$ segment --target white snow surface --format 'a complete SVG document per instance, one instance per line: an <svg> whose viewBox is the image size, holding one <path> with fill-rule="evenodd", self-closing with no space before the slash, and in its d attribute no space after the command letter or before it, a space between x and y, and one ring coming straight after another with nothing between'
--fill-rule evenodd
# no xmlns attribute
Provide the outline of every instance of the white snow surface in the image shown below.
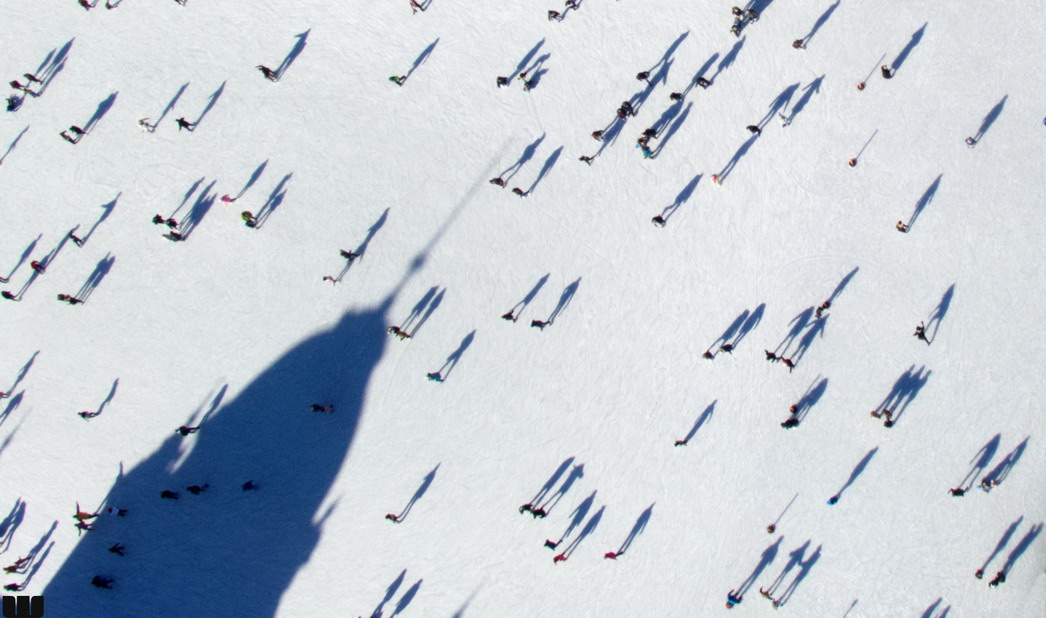
<svg viewBox="0 0 1046 618"><path fill-rule="evenodd" d="M1041 395L1046 346L1043 274L1046 14L1043 4L757 0L763 15L734 38L729 4L702 0L585 0L558 23L545 17L559 3L435 0L414 16L406 0L255 2L125 0L113 10L56 1L3 3L3 76L46 69L71 41L45 92L0 117L2 205L0 270L13 294L31 280L30 263L61 247L16 303L1 299L0 507L5 565L37 549L30 572L5 576L46 599L47 616L713 616L725 611L725 596L759 572L732 615L777 615L757 589L774 585L784 616L1046 616L1046 452ZM924 379L891 429L869 415L909 370ZM765 360L804 314L836 292L829 310L780 350L790 355L807 340L795 370ZM590 167L577 160L601 147L589 134L608 125L625 98L643 103ZM536 86L494 87L540 42L527 67L546 55ZM155 215L197 218L185 242L169 242L149 219ZM56 293L75 293L101 264L107 271L82 306L56 302ZM788 407L824 383L798 429L782 430ZM76 146L57 134L87 121L114 92L111 106ZM670 120L645 160L633 141L665 113ZM731 354L701 357L733 323L743 335ZM712 57L709 89L693 88L675 110L668 94L685 88ZM384 333L427 299L408 342ZM547 518L517 512L552 479ZM360 248L366 249L336 286L322 280L347 264L337 251ZM504 190L488 183L540 141ZM72 518L76 504L101 514L81 537ZM498 318L544 281L515 323ZM264 80L255 65L276 66L292 58L278 83ZM642 519L646 523L617 561L605 559ZM106 212L82 247L61 240L74 225L84 235ZM239 212L269 209L261 227L246 228ZM153 134L138 130L138 118L156 120L187 83ZM747 133L792 85L759 137ZM911 335L937 312L931 346ZM678 197L682 202L663 229L649 223ZM442 384L425 379L464 347ZM790 47L831 9L804 51ZM1006 474L990 494L976 488L993 470ZM872 453L835 506L825 504ZM877 68L901 56L896 75L884 81ZM719 187L710 180L748 146ZM194 132L179 131L174 119L201 117ZM948 495L975 468L966 497ZM90 586L94 574L114 579L112 591ZM402 88L387 79L404 74L429 49ZM528 325L552 313L567 301L544 331ZM419 495L400 525L388 520ZM893 227L920 210L907 235ZM571 532L556 553L541 544ZM1005 567L1007 582L989 589L988 580ZM174 428L199 424L200 432L181 438ZM539 181L526 200L510 193ZM686 446L674 448L709 410ZM566 563L552 558L576 540ZM987 125L975 148L963 143ZM653 86L635 79L652 68Z"/></svg>

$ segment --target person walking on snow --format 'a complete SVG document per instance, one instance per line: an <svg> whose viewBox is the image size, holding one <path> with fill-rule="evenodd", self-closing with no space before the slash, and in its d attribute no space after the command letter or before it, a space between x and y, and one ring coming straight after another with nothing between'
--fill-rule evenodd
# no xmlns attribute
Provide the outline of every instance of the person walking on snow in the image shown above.
<svg viewBox="0 0 1046 618"><path fill-rule="evenodd" d="M257 65L256 69L260 70L265 78L273 82L277 82L279 78L275 72L271 69L263 65Z"/></svg>
<svg viewBox="0 0 1046 618"><path fill-rule="evenodd" d="M194 131L196 124L189 122L185 117L181 117L176 120L179 130L185 129L191 132Z"/></svg>

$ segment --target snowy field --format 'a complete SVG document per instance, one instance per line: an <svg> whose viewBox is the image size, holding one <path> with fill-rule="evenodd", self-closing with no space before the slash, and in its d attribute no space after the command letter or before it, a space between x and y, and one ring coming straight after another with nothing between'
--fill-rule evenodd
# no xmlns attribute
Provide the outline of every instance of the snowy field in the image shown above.
<svg viewBox="0 0 1046 618"><path fill-rule="evenodd" d="M112 10L49 0L3 5L3 74L41 91L0 117L0 276L13 299L0 299L0 558L23 595L44 595L48 617L236 616L605 617L721 615L728 593L744 595L730 615L974 617L1046 616L1046 423L1040 401L1046 357L1044 274L1046 8L1041 4L752 0L760 16L733 36L730 4L705 0L584 0L557 22L546 17L562 3L433 1L414 15L407 0L250 2L123 0ZM646 128L655 128L649 160L634 146ZM58 136L73 125L85 130L75 145ZM626 99L637 112L623 121L614 112ZM525 503L548 512L543 519L518 510ZM385 331L394 324L413 336L402 341ZM258 64L279 72L278 82L264 80ZM794 404L799 427L782 429ZM890 408L893 427L870 414ZM765 349L795 363L767 362ZM929 342L912 336L922 321Z"/></svg>

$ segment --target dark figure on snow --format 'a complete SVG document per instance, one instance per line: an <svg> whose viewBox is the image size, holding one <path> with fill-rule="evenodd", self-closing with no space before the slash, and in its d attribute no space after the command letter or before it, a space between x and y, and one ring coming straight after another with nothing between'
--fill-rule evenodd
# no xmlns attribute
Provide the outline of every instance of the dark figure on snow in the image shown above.
<svg viewBox="0 0 1046 618"><path fill-rule="evenodd" d="M544 518L547 516L547 512L541 508L530 509L531 513L534 518Z"/></svg>
<svg viewBox="0 0 1046 618"><path fill-rule="evenodd" d="M781 428L790 429L798 426L799 422L798 418L793 416L788 419L780 424Z"/></svg>
<svg viewBox="0 0 1046 618"><path fill-rule="evenodd" d="M426 377L429 381L442 382L445 381L439 372L426 373Z"/></svg>
<svg viewBox="0 0 1046 618"><path fill-rule="evenodd" d="M912 335L923 341L929 343L929 342L925 333L925 326L923 322L919 322L921 323L915 327L915 331Z"/></svg>
<svg viewBox="0 0 1046 618"><path fill-rule="evenodd" d="M963 488L953 488L948 491L954 497L962 497L967 491Z"/></svg>
<svg viewBox="0 0 1046 618"><path fill-rule="evenodd" d="M768 350L763 350L766 356L766 360L770 362L776 362L781 359L775 353Z"/></svg>
<svg viewBox="0 0 1046 618"><path fill-rule="evenodd" d="M344 258L351 262L360 256L349 249L349 251L344 250L340 250L340 255Z"/></svg>
<svg viewBox="0 0 1046 618"><path fill-rule="evenodd" d="M195 485L187 487L187 490L194 495L198 495L202 493L209 488L209 484L205 484L203 486Z"/></svg>
<svg viewBox="0 0 1046 618"><path fill-rule="evenodd" d="M402 86L407 78L407 76L391 76L387 79L399 86Z"/></svg>
<svg viewBox="0 0 1046 618"><path fill-rule="evenodd" d="M393 522L394 523L400 523L400 520L398 516L394 514L388 513L390 514L386 514L385 519Z"/></svg>
<svg viewBox="0 0 1046 618"><path fill-rule="evenodd" d="M412 14L416 14L419 10L423 12L425 11L425 7L424 7L415 0L410 0L409 3L412 9Z"/></svg>
<svg viewBox="0 0 1046 618"><path fill-rule="evenodd" d="M756 125L748 125L747 127L746 125L746 130L755 135L761 135L761 129Z"/></svg>
<svg viewBox="0 0 1046 618"><path fill-rule="evenodd" d="M331 405L326 406L318 404L310 404L310 410L316 412L329 413L333 412L333 406Z"/></svg>
<svg viewBox="0 0 1046 618"><path fill-rule="evenodd" d="M525 512L532 512L533 510L533 505L528 503L523 505L519 507L519 513L522 514Z"/></svg>
<svg viewBox="0 0 1046 618"><path fill-rule="evenodd" d="M514 315L514 311L509 311L501 316L500 315L501 319L514 322L516 321L516 316Z"/></svg>
<svg viewBox="0 0 1046 618"><path fill-rule="evenodd" d="M563 17L560 12L553 10L549 10L547 14L549 22L554 20L558 21L562 21Z"/></svg>
<svg viewBox="0 0 1046 618"><path fill-rule="evenodd" d="M598 141L602 141L605 131L603 130L597 130L592 132L591 137L594 139Z"/></svg>
<svg viewBox="0 0 1046 618"><path fill-rule="evenodd" d="M11 94L7 99L6 111L11 112L17 111L20 107L24 99Z"/></svg>
<svg viewBox="0 0 1046 618"><path fill-rule="evenodd" d="M185 426L181 426L174 431L182 436L186 436L192 433L197 432L200 428L199 426L191 427Z"/></svg>
<svg viewBox="0 0 1046 618"><path fill-rule="evenodd" d="M579 156L579 161L585 162L587 165L591 166L593 161L594 161L594 158L590 156L581 156L580 158Z"/></svg>
<svg viewBox="0 0 1046 618"><path fill-rule="evenodd" d="M562 553L558 555L557 555L553 558L554 564L558 564L560 562L566 561L568 557L564 554L566 553Z"/></svg>
<svg viewBox="0 0 1046 618"><path fill-rule="evenodd" d="M124 517L128 513L127 509L117 508L116 511L117 509L116 515L120 517ZM105 510L109 513L113 513L113 507L109 507Z"/></svg>
<svg viewBox="0 0 1046 618"><path fill-rule="evenodd" d="M997 587L1000 583L1005 583L1006 577L1004 571L999 571L995 576L989 583L989 587Z"/></svg>
<svg viewBox="0 0 1046 618"><path fill-rule="evenodd" d="M107 550L111 553L116 554L120 556L124 556L124 547L121 543L116 543Z"/></svg>
<svg viewBox="0 0 1046 618"><path fill-rule="evenodd" d="M522 198L526 198L529 194L529 192L528 191L524 191L520 188L515 186L512 190L512 192Z"/></svg>
<svg viewBox="0 0 1046 618"><path fill-rule="evenodd" d="M275 72L271 69L267 67L262 65L257 65L256 69L260 70L265 78L269 80L274 82L278 81L278 77Z"/></svg>
<svg viewBox="0 0 1046 618"><path fill-rule="evenodd" d="M554 541L547 539L544 543L544 547L546 547L552 550L556 549L562 541Z"/></svg>
<svg viewBox="0 0 1046 618"><path fill-rule="evenodd" d="M387 332L398 337L400 340L410 339L411 335L401 329L397 326L392 326L388 327Z"/></svg>
<svg viewBox="0 0 1046 618"><path fill-rule="evenodd" d="M111 578L106 578L96 575L91 579L91 585L99 588L112 589L112 585L115 581Z"/></svg>
<svg viewBox="0 0 1046 618"><path fill-rule="evenodd" d="M743 14L743 10L736 6L731 7L731 13L735 16L742 16Z"/></svg>
<svg viewBox="0 0 1046 618"><path fill-rule="evenodd" d="M157 213L152 219L152 223L159 225L160 224L165 224L168 228L173 229L177 229L177 221L173 218L168 218L166 219Z"/></svg>
<svg viewBox="0 0 1046 618"><path fill-rule="evenodd" d="M741 603L743 599L743 595L735 596L734 594L734 590L731 590L727 595L726 608L730 609L734 606Z"/></svg>
<svg viewBox="0 0 1046 618"><path fill-rule="evenodd" d="M509 86L510 81L507 77L499 76L496 79L497 87L500 88L504 86Z"/></svg>
<svg viewBox="0 0 1046 618"><path fill-rule="evenodd" d="M758 12L753 9L748 9L745 13L744 17L748 20L752 22L758 21L759 17Z"/></svg>
<svg viewBox="0 0 1046 618"><path fill-rule="evenodd" d="M17 90L21 90L27 94L34 95L34 97L37 93L30 90L28 85L23 85L16 80L11 81L9 85L13 88Z"/></svg>
<svg viewBox="0 0 1046 618"><path fill-rule="evenodd" d="M44 264L37 260L33 260L30 264L30 268L34 271L42 275L46 272L46 268Z"/></svg>
<svg viewBox="0 0 1046 618"><path fill-rule="evenodd" d="M670 100L675 101L681 101L683 98L683 94L679 92L672 92L674 93L670 93Z"/></svg>
<svg viewBox="0 0 1046 618"><path fill-rule="evenodd" d="M635 116L635 111L630 101L625 100L627 101L623 101L620 107L623 110L629 115Z"/></svg>
<svg viewBox="0 0 1046 618"><path fill-rule="evenodd" d="M505 181L500 177L490 179L489 183L500 187L504 188L506 185Z"/></svg>
<svg viewBox="0 0 1046 618"><path fill-rule="evenodd" d="M79 247L82 247L84 240L73 233L73 232L69 232L68 237L71 241Z"/></svg>
<svg viewBox="0 0 1046 618"><path fill-rule="evenodd" d="M771 524L767 526L766 530L768 534L772 534L775 532L776 528L775 524Z"/></svg>
<svg viewBox="0 0 1046 618"><path fill-rule="evenodd" d="M665 218L660 215L655 215L651 220L652 224L658 227L664 227L667 222Z"/></svg>
<svg viewBox="0 0 1046 618"><path fill-rule="evenodd" d="M710 81L702 77L698 78L696 82L698 86L704 89L706 89L711 85Z"/></svg>
<svg viewBox="0 0 1046 618"><path fill-rule="evenodd" d="M909 229L909 226L900 221L898 221L895 226L897 230L903 233L907 233Z"/></svg>
<svg viewBox="0 0 1046 618"><path fill-rule="evenodd" d="M194 131L196 124L189 122L185 117L181 117L176 120L179 130L185 129L191 132Z"/></svg>
<svg viewBox="0 0 1046 618"><path fill-rule="evenodd" d="M252 480L248 480L241 485L241 491L249 491L256 490L257 486Z"/></svg>
<svg viewBox="0 0 1046 618"><path fill-rule="evenodd" d="M180 233L172 230L168 233L163 235L163 237L173 242L180 242L185 240L184 236Z"/></svg>
<svg viewBox="0 0 1046 618"><path fill-rule="evenodd" d="M24 589L24 585L16 583L9 583L4 586L4 589L10 591L20 591Z"/></svg>
<svg viewBox="0 0 1046 618"><path fill-rule="evenodd" d="M81 418L85 420L89 420L99 415L101 413L99 412L82 411L77 413Z"/></svg>
<svg viewBox="0 0 1046 618"><path fill-rule="evenodd" d="M893 71L885 65L881 65L881 71L882 77L886 79L891 79L893 75Z"/></svg>
<svg viewBox="0 0 1046 618"><path fill-rule="evenodd" d="M616 560L619 556L623 555L624 552L615 552L611 551L604 554L604 559L609 559Z"/></svg>
<svg viewBox="0 0 1046 618"><path fill-rule="evenodd" d="M69 126L71 127L67 130L73 134L71 137L66 131L61 131L60 136L67 141L73 144L77 144L82 138L85 133L80 127L76 126Z"/></svg>
<svg viewBox="0 0 1046 618"><path fill-rule="evenodd" d="M9 291L5 290L1 292L0 291L0 295L5 299L14 301L18 302L20 299Z"/></svg>
<svg viewBox="0 0 1046 618"><path fill-rule="evenodd" d="M819 320L822 316L824 311L831 307L830 301L825 300L815 311L815 318Z"/></svg>
<svg viewBox="0 0 1046 618"><path fill-rule="evenodd" d="M252 228L256 228L258 224L257 219L253 213L249 211L242 211L241 214L241 218L244 222L245 226Z"/></svg>
<svg viewBox="0 0 1046 618"><path fill-rule="evenodd" d="M641 72L636 75L636 79L639 81L647 81L648 85L649 84L649 80L650 72L648 71L645 71Z"/></svg>
<svg viewBox="0 0 1046 618"><path fill-rule="evenodd" d="M731 344L727 343L722 345L719 348L720 351L728 353L732 353L734 346Z"/></svg>
<svg viewBox="0 0 1046 618"><path fill-rule="evenodd" d="M163 499L177 500L179 497L177 493L169 490L162 490L159 496Z"/></svg>
<svg viewBox="0 0 1046 618"><path fill-rule="evenodd" d="M70 295L64 294L58 294L57 299L72 305L82 304L84 301Z"/></svg>
<svg viewBox="0 0 1046 618"><path fill-rule="evenodd" d="M802 39L798 39L794 41L793 40L792 47L795 49L805 49L805 44L803 40Z"/></svg>
<svg viewBox="0 0 1046 618"><path fill-rule="evenodd" d="M795 368L795 364L792 360L787 358L781 357L780 359L783 364L789 368L790 373Z"/></svg>
<svg viewBox="0 0 1046 618"><path fill-rule="evenodd" d="M714 360L714 354L710 351L712 350L707 350L702 354L702 358L710 360Z"/></svg>
<svg viewBox="0 0 1046 618"><path fill-rule="evenodd" d="M550 324L550 322L541 320L534 319L531 323L531 327L536 327L543 331L544 328Z"/></svg>
<svg viewBox="0 0 1046 618"><path fill-rule="evenodd" d="M674 446L677 447L681 446L685 446L688 444L688 440L677 440L674 442Z"/></svg>

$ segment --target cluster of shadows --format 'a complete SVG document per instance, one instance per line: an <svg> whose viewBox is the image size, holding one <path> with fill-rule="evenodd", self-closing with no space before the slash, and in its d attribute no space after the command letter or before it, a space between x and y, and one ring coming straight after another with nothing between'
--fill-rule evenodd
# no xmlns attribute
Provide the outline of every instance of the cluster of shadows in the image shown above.
<svg viewBox="0 0 1046 618"><path fill-rule="evenodd" d="M0 399L9 398L9 400L4 408L0 413L0 427L21 404L24 398L25 390L14 393L18 389L34 362L39 353L38 349L30 358L19 371L10 387L0 393ZM15 432L11 432L0 447L0 454L6 448L13 438Z"/></svg>
<svg viewBox="0 0 1046 618"><path fill-rule="evenodd" d="M532 301L548 280L550 273L545 273L536 283L529 292L525 295L523 299L515 304L507 313L503 315L503 318L514 322L518 320L520 316L525 309Z"/></svg>
<svg viewBox="0 0 1046 618"><path fill-rule="evenodd" d="M923 366L916 370L912 364L896 381L882 401L871 413L874 417L887 416L886 426L891 427L897 422L908 406L927 382L932 373Z"/></svg>
<svg viewBox="0 0 1046 618"><path fill-rule="evenodd" d="M284 201L286 194L286 185L292 177L293 173L287 173L274 188L261 207L256 214L254 219L255 223L254 228L259 229L263 227L265 223L273 213Z"/></svg>
<svg viewBox="0 0 1046 618"><path fill-rule="evenodd" d="M919 618L947 618L948 615L951 609L950 605L946 606L937 613L943 599L939 596L923 613Z"/></svg>
<svg viewBox="0 0 1046 618"><path fill-rule="evenodd" d="M345 260L342 270L336 277L331 277L332 282L336 284L341 282L357 259L362 259L365 255L371 241L378 231L383 227L386 222L390 208L386 208L377 220L369 227L365 239L355 248L351 252L357 257L351 260Z"/></svg>
<svg viewBox="0 0 1046 618"><path fill-rule="evenodd" d="M538 319L532 320L531 326L543 329L554 324L559 315L567 308L575 295L581 281L580 277L565 287L555 307L546 319L542 320ZM545 273L538 281L530 291L506 313L502 315L502 319L517 322L524 309L528 306L547 281L549 274Z"/></svg>
<svg viewBox="0 0 1046 618"><path fill-rule="evenodd" d="M102 504L128 510L127 518L103 515L81 539L44 589L50 612L56 615L162 615L170 612L170 603L190 589L193 607L207 608L208 615L275 615L284 592L316 549L328 520L342 503L331 491L334 481L353 446L371 376L386 351L389 313L403 289L425 265L427 253L476 193L474 188L466 193L432 239L416 255L405 273L384 298L371 305L347 309L331 326L307 337L276 358L232 399L224 401L196 433L184 437L176 431L126 473L121 468ZM189 500L161 500L160 489L205 483L211 489ZM329 414L309 414L308 401L328 401L335 411ZM113 591L98 590L89 585L95 575L113 580ZM117 557L107 551L116 541L129 549L126 557ZM240 491L248 478L256 491Z"/></svg>
<svg viewBox="0 0 1046 618"><path fill-rule="evenodd" d="M806 418L811 408L820 400L827 388L828 382L827 378L819 379L815 378L807 390L796 403L791 406L790 411L791 416L789 420L782 424L782 427L794 427L800 425Z"/></svg>
<svg viewBox="0 0 1046 618"><path fill-rule="evenodd" d="M1043 530L1043 522L1031 526L1024 536L1011 551L999 572L1004 576L1008 576L1016 562L1027 550ZM993 560L1003 551L1025 517L1021 516L1008 527L991 553L977 571L975 575L980 578Z"/></svg>
<svg viewBox="0 0 1046 618"><path fill-rule="evenodd" d="M805 48L819 30L827 21L838 7L841 0L838 0L828 7L817 19L809 32L798 40L801 41L801 45Z"/></svg>
<svg viewBox="0 0 1046 618"><path fill-rule="evenodd" d="M698 431L704 424L710 420L714 413L714 408L718 400L714 400L697 418L693 426L684 438L675 442L675 446L686 446L692 438L696 435Z"/></svg>
<svg viewBox="0 0 1046 618"><path fill-rule="evenodd" d="M987 491L1005 481L1014 466L1018 463L1026 448L1030 435L1022 441L1010 452L989 472L983 476L979 484L981 488ZM1001 438L1001 434L997 434L980 449L970 461L971 468L956 487L965 491L972 487L978 476L982 474L990 463L998 449Z"/></svg>
<svg viewBox="0 0 1046 618"><path fill-rule="evenodd" d="M27 587L46 560L56 542L50 540L58 525L58 521L54 521L50 527L32 547L23 555L19 551L19 558L3 569L7 576L24 576L21 582L9 582L4 587L9 590L21 590ZM12 546L15 534L25 519L26 503L18 498L11 511L0 523L0 554L8 551ZM15 615L14 613L8 614L8 599L14 602L14 597L5 597L5 615Z"/></svg>
<svg viewBox="0 0 1046 618"><path fill-rule="evenodd" d="M447 288L440 289L439 286L432 286L412 308L407 318L400 324L399 328L404 332L408 333L411 338L419 332L421 328L442 302Z"/></svg>
<svg viewBox="0 0 1046 618"><path fill-rule="evenodd" d="M32 75L41 83L35 91L25 91L27 95L36 98L43 96L56 76L64 67L75 38L70 40L59 49L51 50L37 68ZM15 96L8 98L8 111L17 111L25 99Z"/></svg>
<svg viewBox="0 0 1046 618"><path fill-rule="evenodd" d="M382 599L372 613L370 614L371 618L383 618L385 607L392 599L398 591L405 579L407 571L405 568L392 583L388 586ZM401 614L409 605L420 589L424 579L418 579L403 595L397 602L393 611L390 615L390 618Z"/></svg>
<svg viewBox="0 0 1046 618"><path fill-rule="evenodd" d="M213 179L202 191L196 192L205 180L205 177L201 177L193 183L183 196L182 200L177 207L167 218L177 218L184 207L188 204L191 197L196 193L196 199L189 207L188 212L179 220L178 227L182 240L187 240L210 211L217 197L217 192L212 192L217 181Z"/></svg>
<svg viewBox="0 0 1046 618"><path fill-rule="evenodd" d="M31 287L46 269L53 265L59 254L66 244L71 241L73 232L80 226L76 226L70 232L63 236L56 246L39 260L37 260L39 267L33 269L27 280L17 292L12 294L14 300L21 300L24 295ZM40 237L39 235L23 253L21 258L9 276L13 275L18 268L31 253Z"/></svg>
<svg viewBox="0 0 1046 618"><path fill-rule="evenodd" d="M822 313L818 316L816 308L810 305L789 322L790 330L776 347L773 352L777 357L790 359L794 365L798 364L818 336L822 336L829 316ZM854 267L839 283L825 303L830 306L835 304L838 297L856 274L860 268Z"/></svg>
<svg viewBox="0 0 1046 618"><path fill-rule="evenodd" d="M570 489L576 481L584 477L584 464L573 465L575 458L572 456L563 461L553 473L548 480L527 504L531 508L531 512L541 512L547 515ZM557 491L550 496L549 494L563 475L570 468L570 472Z"/></svg>
<svg viewBox="0 0 1046 618"><path fill-rule="evenodd" d="M545 40L543 37L529 50L517 64L512 73L506 78L509 83L524 73L525 68L528 75L532 69L527 69L531 61L540 49L545 44ZM547 54L542 57L546 59L550 56ZM540 64L543 61L540 61L536 64Z"/></svg>
<svg viewBox="0 0 1046 618"><path fill-rule="evenodd" d="M537 149L546 137L543 133L538 139L526 146L517 161L501 172L497 177L503 181L501 186L505 186L515 176L524 165L532 159ZM553 168L561 155L563 147L561 146L549 155L538 174L527 189L517 187L513 191L522 197L530 195Z"/></svg>
<svg viewBox="0 0 1046 618"><path fill-rule="evenodd" d="M649 98L658 84L667 84L668 75L674 60L674 54L678 47L689 36L689 30L681 34L667 49L659 60L651 67L639 74L649 76L644 79L645 87L631 96L627 101L631 106L634 114L638 112ZM616 115L603 130L603 136L602 143L595 156L598 157L609 145L613 144L623 128L626 120ZM673 133L686 117L684 113L674 126ZM668 121L676 116L667 112L662 117ZM678 115L678 108L674 114Z"/></svg>
<svg viewBox="0 0 1046 618"><path fill-rule="evenodd" d="M809 572L820 558L822 546L818 546L807 558L806 553L811 541L807 540L804 544L789 552L789 559L781 572L767 589L759 589L762 596L771 599L775 608L785 605L799 585L807 576ZM800 569L798 573L793 577L782 592L778 594L781 585L785 583L788 576L796 568Z"/></svg>
<svg viewBox="0 0 1046 618"><path fill-rule="evenodd" d="M766 304L762 303L752 311L744 310L711 345L705 353L706 358L713 357L720 352L731 353L740 343L760 322L765 311Z"/></svg>
<svg viewBox="0 0 1046 618"><path fill-rule="evenodd" d="M78 413L81 418L87 420L101 415L106 407L111 403L118 389L119 379L115 379L107 396L95 410L91 411L82 411Z"/></svg>

